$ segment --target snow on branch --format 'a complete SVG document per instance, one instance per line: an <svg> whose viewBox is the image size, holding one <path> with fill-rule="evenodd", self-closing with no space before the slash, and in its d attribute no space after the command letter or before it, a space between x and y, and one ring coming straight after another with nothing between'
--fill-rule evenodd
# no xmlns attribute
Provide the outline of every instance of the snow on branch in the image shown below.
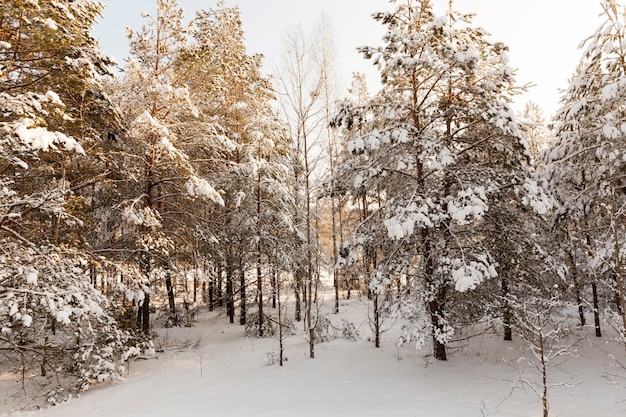
<svg viewBox="0 0 626 417"><path fill-rule="evenodd" d="M536 213L542 215L546 214L554 208L554 201L545 191L544 187L534 180L527 177L522 187L525 194L522 198L522 203L533 208Z"/></svg>
<svg viewBox="0 0 626 417"><path fill-rule="evenodd" d="M415 203L411 203L405 207L398 208L396 214L384 220L384 224L387 230L389 238L393 240L399 240L412 235L416 226L418 227L434 227L434 221L432 217L431 211L433 211L434 206L431 200L427 199L419 205Z"/></svg>
<svg viewBox="0 0 626 417"><path fill-rule="evenodd" d="M49 129L44 121L53 114L64 117L63 111L65 107L57 94L49 90L46 94L27 93L13 95L5 93L0 93L0 113L10 121L0 122L0 133L4 133L8 137L8 141L2 141L1 154L6 155L14 153L31 153L39 151L64 150L84 154L84 150L75 139L60 132ZM28 167L23 161L12 158L14 162L24 168Z"/></svg>
<svg viewBox="0 0 626 417"><path fill-rule="evenodd" d="M487 192L488 190L481 186L462 190L453 198L448 201L447 207L447 211L451 219L455 221L460 225L466 225L471 223L470 216L475 221L480 221L488 210L487 197Z"/></svg>
<svg viewBox="0 0 626 417"><path fill-rule="evenodd" d="M60 149L55 145L60 145L62 149L69 151L74 151L84 155L84 150L76 140L60 132L51 131L44 127L34 126L34 121L29 119L22 119L16 123L13 123L14 132L20 140L20 142L26 149L34 151L47 151Z"/></svg>
<svg viewBox="0 0 626 417"><path fill-rule="evenodd" d="M220 205L220 206L224 206L224 201L220 194L217 192L209 182L204 179L195 176L191 176L185 185L187 192L191 197L201 197L206 198Z"/></svg>
<svg viewBox="0 0 626 417"><path fill-rule="evenodd" d="M478 285L487 280L498 276L496 269L497 263L491 261L487 255L483 254L475 255L475 260L455 259L443 258L443 265L439 268L438 272L450 275L455 285L456 291L463 292L475 289Z"/></svg>
<svg viewBox="0 0 626 417"><path fill-rule="evenodd" d="M161 218L158 212L148 207L142 207L134 201L133 204L126 206L122 212L122 218L132 224L149 228L156 229L161 227Z"/></svg>

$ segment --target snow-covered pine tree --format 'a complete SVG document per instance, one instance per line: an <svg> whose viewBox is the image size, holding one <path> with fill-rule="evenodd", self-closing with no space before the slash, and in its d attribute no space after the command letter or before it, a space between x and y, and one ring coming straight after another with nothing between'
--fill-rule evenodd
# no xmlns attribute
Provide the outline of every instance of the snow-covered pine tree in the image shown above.
<svg viewBox="0 0 626 417"><path fill-rule="evenodd" d="M623 207L626 202L624 195L624 174L626 155L626 111L623 103L626 96L626 53L623 47L626 41L626 30L624 26L625 12L616 0L603 0L602 5L604 21L596 31L580 45L583 50L582 58L562 98L562 106L556 114L556 141L545 154L546 170L552 188L560 203L559 220L572 242L572 251L583 252L578 257L578 269L591 277L594 300L597 300L597 283L604 278L614 294L609 301L615 300L621 315L622 332L626 327L626 313L624 297L624 254L625 236ZM599 322L596 314L596 331L599 332Z"/></svg>
<svg viewBox="0 0 626 417"><path fill-rule="evenodd" d="M348 257L367 253L363 248L375 233L380 254L369 288L380 293L397 274L410 285L401 302L402 314L412 322L403 338L422 345L432 338L435 359L446 360L446 347L460 327L472 322L466 313L480 286L498 276L498 263L488 238L492 222L508 220L489 216L497 205L512 205L524 211L528 205L545 212L542 190L529 177L527 168L529 156L525 139L509 106L511 96L515 94L514 71L508 66L507 49L503 44L490 42L485 31L471 26L471 16L452 11L438 17L434 14L431 1L409 1L396 3L393 12L376 14L375 18L388 28L383 47L365 47L360 50L380 68L383 87L377 97L360 109L350 106L341 109L335 121L340 127L365 129L365 134L349 141L348 148L355 158L347 163L352 167L354 181L353 188L384 197L380 209L366 218L357 228L350 243L353 252ZM504 191L512 201L501 198Z"/></svg>
<svg viewBox="0 0 626 417"><path fill-rule="evenodd" d="M50 391L54 397L66 388L85 389L93 382L121 376L121 364L134 351L128 332L120 330L113 314L115 305L92 285L89 277L91 258L78 238L83 212L77 202L82 198L76 194L87 183L94 183L90 146L100 140L102 129L117 117L110 101L102 91L100 76L110 74L111 59L101 53L97 40L89 33L104 5L88 0L78 2L47 2L11 0L3 2L0 23L0 191L0 323L2 328L0 343L3 353L2 370L19 369L25 376L38 369L40 377L22 381L26 392L30 392L29 381L51 388L49 384L58 384L59 388Z"/></svg>
<svg viewBox="0 0 626 417"><path fill-rule="evenodd" d="M140 308L136 315L138 323L145 333L149 333L150 292L158 289L164 282L170 310L176 321L175 296L171 274L172 262L180 261L182 257L190 258L195 246L193 236L194 226L202 218L193 211L193 201L197 199L210 204L223 205L223 199L204 176L200 175L189 155L198 146L196 122L199 115L197 107L192 103L180 64L187 50L188 27L183 23L183 13L174 0L157 0L156 15L144 14L148 24L138 32L129 29L131 59L128 64L126 73L112 93L115 97L125 117L125 126L128 134L118 140L116 146L116 170L123 173L116 183L116 214L107 218L115 232L110 246L138 254L137 264L144 277L137 292Z"/></svg>
<svg viewBox="0 0 626 417"><path fill-rule="evenodd" d="M261 72L262 56L247 54L239 7L227 7L220 1L217 8L197 13L193 35L194 43L187 53L183 64L191 96L200 112L200 121L210 128L212 135L203 134L215 145L200 147L191 155L201 171L206 173L223 192L225 206L210 212L201 228L203 234L213 241L205 247L216 269L225 271L227 310L230 320L234 321L235 292L239 292L240 323L245 325L248 306L249 272L256 265L256 297L258 309L258 328L261 335L265 316L263 311L266 276L272 268L272 250L285 232L293 227L289 216L282 215L290 204L290 194L286 186L288 173L284 159L286 154L285 133L270 104L273 96L271 83ZM239 277L238 290L235 281L235 274Z"/></svg>

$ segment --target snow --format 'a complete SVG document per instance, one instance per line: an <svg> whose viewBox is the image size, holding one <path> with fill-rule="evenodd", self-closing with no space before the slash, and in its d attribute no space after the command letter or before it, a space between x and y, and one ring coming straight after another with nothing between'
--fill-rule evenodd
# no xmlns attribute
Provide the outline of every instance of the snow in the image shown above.
<svg viewBox="0 0 626 417"><path fill-rule="evenodd" d="M541 404L530 390L512 389L519 374L531 381L537 382L533 367L517 359L527 353L518 337L512 342L502 341L500 335L488 335L472 339L445 362L434 361L428 352L397 346L398 325L392 326L382 335L382 348L376 349L368 339L367 298L341 300L339 315L330 314L331 299L321 306L339 329L343 320L352 323L363 336L355 341L340 338L316 345L316 359L308 359L308 345L302 333L288 338L285 352L288 359L283 367L267 364L266 359L277 354L277 341L272 339L244 338L242 326L227 323L227 319L218 312L200 314L195 327L158 329L156 358L131 362L123 382L111 382L95 386L79 397L46 410L8 414L19 417L168 417L172 415L235 417L261 416L284 417L354 416L363 417L412 417L416 416L443 417L488 415L492 417L541 417ZM561 371L555 368L548 369L555 381L572 378L570 387L551 387L549 394L551 415L565 415L569 417L616 416L623 412L626 392L622 386L611 382L607 376L620 375L605 351L623 355L623 346L612 344L607 336L579 342L579 355L564 362ZM181 348L195 339L200 341L196 348ZM577 331L588 336L594 329L587 327ZM11 390L6 386L1 393L7 393ZM3 387L9 383L5 375Z"/></svg>
<svg viewBox="0 0 626 417"><path fill-rule="evenodd" d="M384 220L384 224L388 232L389 238L395 240L399 240L403 238L412 234L414 226L414 222L408 220L400 221L395 217Z"/></svg>
<svg viewBox="0 0 626 417"><path fill-rule="evenodd" d="M32 323L32 317L29 315L27 314L23 314L21 318L22 321L24 326L29 328Z"/></svg>
<svg viewBox="0 0 626 417"><path fill-rule="evenodd" d="M26 275L26 282L31 285L37 285L38 279L38 272L35 270L31 271L29 271Z"/></svg>
<svg viewBox="0 0 626 417"><path fill-rule="evenodd" d="M447 209L449 216L460 225L470 224L472 221L467 219L471 216L475 222L476 221L480 220L488 209L486 193L485 188L480 186L478 187L465 189L459 192L455 199L448 200Z"/></svg>
<svg viewBox="0 0 626 417"><path fill-rule="evenodd" d="M202 178L193 176L186 182L185 186L188 194L192 197L203 197L207 198L220 206L224 206L224 201L220 194L213 188L209 182Z"/></svg>
<svg viewBox="0 0 626 417"><path fill-rule="evenodd" d="M248 104L244 102L236 102L230 106L228 110L229 112L233 112L247 110L248 108Z"/></svg>
<svg viewBox="0 0 626 417"><path fill-rule="evenodd" d="M479 262L474 261L466 262L457 262L458 267L451 269L451 275L457 292L463 292L475 289L480 284L487 279L497 277L497 273L494 265L490 264L486 259L480 259Z"/></svg>
<svg viewBox="0 0 626 417"><path fill-rule="evenodd" d="M52 30L57 30L58 28L57 24L56 23L53 19L48 18L43 21L43 22L45 26Z"/></svg>
<svg viewBox="0 0 626 417"><path fill-rule="evenodd" d="M236 194L235 201L235 208L239 208L244 200L245 200L246 196L245 192L241 191L240 191Z"/></svg>
<svg viewBox="0 0 626 417"><path fill-rule="evenodd" d="M176 154L177 150L170 140L166 137L162 137L159 142L159 146L164 149L168 151L171 154Z"/></svg>
<svg viewBox="0 0 626 417"><path fill-rule="evenodd" d="M453 152L448 148L447 147L443 147L440 152L438 156L438 160L440 168L441 167L446 167L453 164L455 161L455 156Z"/></svg>
<svg viewBox="0 0 626 417"><path fill-rule="evenodd" d="M526 179L523 185L523 188L526 193L521 200L523 204L531 206L537 214L543 215L548 213L554 206L554 202L552 200L545 192L541 186L534 180L530 179Z"/></svg>
<svg viewBox="0 0 626 417"><path fill-rule="evenodd" d="M478 51L474 48L470 46L466 51L456 53L456 59L460 62L464 64L468 64L473 62L479 59L480 55Z"/></svg>
<svg viewBox="0 0 626 417"><path fill-rule="evenodd" d="M84 150L77 141L60 132L50 131L43 127L38 126L33 127L34 122L29 119L21 119L16 125L14 131L22 143L29 149L35 151L46 151L58 149L56 145L61 145L62 148L68 151L74 151L84 155Z"/></svg>
<svg viewBox="0 0 626 417"><path fill-rule="evenodd" d="M124 208L122 212L122 218L128 222L137 226L142 225L149 228L160 228L161 226L160 216L158 212L155 211L149 207L142 207L134 205L131 205Z"/></svg>
<svg viewBox="0 0 626 417"><path fill-rule="evenodd" d="M620 134L620 131L615 127L611 125L607 124L603 126L603 136L608 139L615 139L619 138Z"/></svg>
<svg viewBox="0 0 626 417"><path fill-rule="evenodd" d="M617 97L618 90L619 88L617 83L610 83L602 88L602 93L601 91L603 101L606 101Z"/></svg>
<svg viewBox="0 0 626 417"><path fill-rule="evenodd" d="M71 322L70 317L71 311L65 309L56 312L56 320L60 323L66 324L70 324Z"/></svg>
<svg viewBox="0 0 626 417"><path fill-rule="evenodd" d="M348 142L348 150L351 154L364 152L365 147L365 143L363 139L361 138L357 138Z"/></svg>

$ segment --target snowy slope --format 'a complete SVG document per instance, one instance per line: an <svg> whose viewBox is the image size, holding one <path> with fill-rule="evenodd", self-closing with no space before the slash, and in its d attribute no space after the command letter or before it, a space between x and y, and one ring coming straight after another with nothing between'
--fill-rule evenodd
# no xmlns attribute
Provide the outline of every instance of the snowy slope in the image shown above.
<svg viewBox="0 0 626 417"><path fill-rule="evenodd" d="M382 348L376 349L366 338L356 341L340 339L316 345L316 359L307 358L308 344L301 335L291 336L287 342L285 366L267 365L265 360L267 352L277 352L277 341L270 339L244 338L242 326L228 324L226 318L215 313L202 313L195 328L162 329L159 342L165 349L157 359L134 361L124 382L95 387L81 397L42 411L9 414L24 417L46 417L131 416L135 417L210 416L222 417L265 416L280 417L309 416L358 416L431 417L478 416L525 417L542 416L541 403L529 389L513 389L513 383L518 377L516 367L529 378L536 378L532 369L516 361L523 352L518 344L502 341L496 336L484 336L472 340L468 346L452 354L448 362L433 362L427 352L395 347L395 326L385 333ZM562 366L563 371L553 370L552 375L559 381L571 380L572 387L556 387L550 391L551 414L571 417L618 416L626 409L626 388L610 382L606 375L626 374L611 365L612 359L590 343L601 343L601 349L611 348L624 358L626 352L617 345L598 339L579 343L580 356L568 359ZM328 316L339 326L342 318L350 318L363 333L369 332L366 320L367 299L343 301L339 316Z"/></svg>

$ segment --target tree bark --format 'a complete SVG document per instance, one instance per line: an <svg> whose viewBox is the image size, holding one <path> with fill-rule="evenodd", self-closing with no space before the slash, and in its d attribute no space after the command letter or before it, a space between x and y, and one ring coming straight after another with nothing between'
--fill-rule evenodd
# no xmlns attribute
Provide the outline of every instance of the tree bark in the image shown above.
<svg viewBox="0 0 626 417"><path fill-rule="evenodd" d="M380 347L380 335L381 337L380 321L379 302L379 295L380 294L376 293L373 300L374 304L374 317L375 343L375 347L378 348Z"/></svg>
<svg viewBox="0 0 626 417"><path fill-rule="evenodd" d="M592 282L593 305L594 321L595 333L596 337L602 337L601 326L600 328L599 306L598 295L596 282Z"/></svg>
<svg viewBox="0 0 626 417"><path fill-rule="evenodd" d="M299 322L302 320L301 303L302 279L303 281L302 271L298 265L294 275L295 281L294 296L295 294L295 310L294 317L297 322Z"/></svg>
<svg viewBox="0 0 626 417"><path fill-rule="evenodd" d="M435 293L431 295L432 300L427 303L427 306L430 316L432 328L433 352L435 359L445 361L447 358L446 347L437 336L437 334L442 334L444 329L441 320L443 313L443 302L445 299L445 289L439 284L435 290ZM435 273L432 258L432 251L429 233L427 228L422 229L423 252L423 256L425 260L425 273L428 280L432 281Z"/></svg>
<svg viewBox="0 0 626 417"><path fill-rule="evenodd" d="M246 291L246 286L245 271L244 266L242 261L240 264L240 325L245 325L246 323L247 300L246 299L247 296ZM240 255L243 256L243 254Z"/></svg>
<svg viewBox="0 0 626 417"><path fill-rule="evenodd" d="M206 290L207 297L208 309L208 310L213 312L214 308L214 282L212 278L208 283L208 290L207 287L207 283L205 282L202 283L202 288L204 294Z"/></svg>
<svg viewBox="0 0 626 417"><path fill-rule="evenodd" d="M510 303L508 298L510 294L508 285L508 281L506 278L502 278L501 285L502 285L503 297L504 301L503 314L504 338L505 341L512 341L512 313Z"/></svg>
<svg viewBox="0 0 626 417"><path fill-rule="evenodd" d="M171 276L169 269L166 272L165 280L168 299L170 311L173 316L176 312L175 307L175 299Z"/></svg>
<svg viewBox="0 0 626 417"><path fill-rule="evenodd" d="M229 323L234 323L234 317L235 313L234 302L233 279L233 273L232 266L226 266L226 298L227 314L229 318Z"/></svg>
<svg viewBox="0 0 626 417"><path fill-rule="evenodd" d="M144 334L149 335L150 331L150 295L147 291L144 296L142 307L142 330Z"/></svg>
<svg viewBox="0 0 626 417"><path fill-rule="evenodd" d="M586 326L586 321L584 313L583 299L582 298L578 276L578 271L573 254L568 250L568 257L570 262L571 274L573 282L578 309L579 318L581 326Z"/></svg>
<svg viewBox="0 0 626 417"><path fill-rule="evenodd" d="M614 247L615 251L614 255L615 261L615 274L619 296L619 305L621 309L622 325L621 334L623 342L626 344L626 302L624 296L623 274L621 256L621 247L619 239L619 234L617 224L618 219L615 213L615 196L613 193L613 199L611 209L611 224L613 231Z"/></svg>
<svg viewBox="0 0 626 417"><path fill-rule="evenodd" d="M219 307L223 307L223 277L224 269L221 263L218 267L217 276L217 306Z"/></svg>
<svg viewBox="0 0 626 417"><path fill-rule="evenodd" d="M273 265L271 271L272 298L272 308L275 309L277 308L277 290L278 292L277 285L278 284L277 277L277 273L276 269Z"/></svg>
<svg viewBox="0 0 626 417"><path fill-rule="evenodd" d="M259 257L257 265L257 281L258 303L258 312L259 316L258 321L258 333L259 337L264 337L263 330L263 324L264 319L263 314L264 314L263 309L263 289L260 253L259 251Z"/></svg>

